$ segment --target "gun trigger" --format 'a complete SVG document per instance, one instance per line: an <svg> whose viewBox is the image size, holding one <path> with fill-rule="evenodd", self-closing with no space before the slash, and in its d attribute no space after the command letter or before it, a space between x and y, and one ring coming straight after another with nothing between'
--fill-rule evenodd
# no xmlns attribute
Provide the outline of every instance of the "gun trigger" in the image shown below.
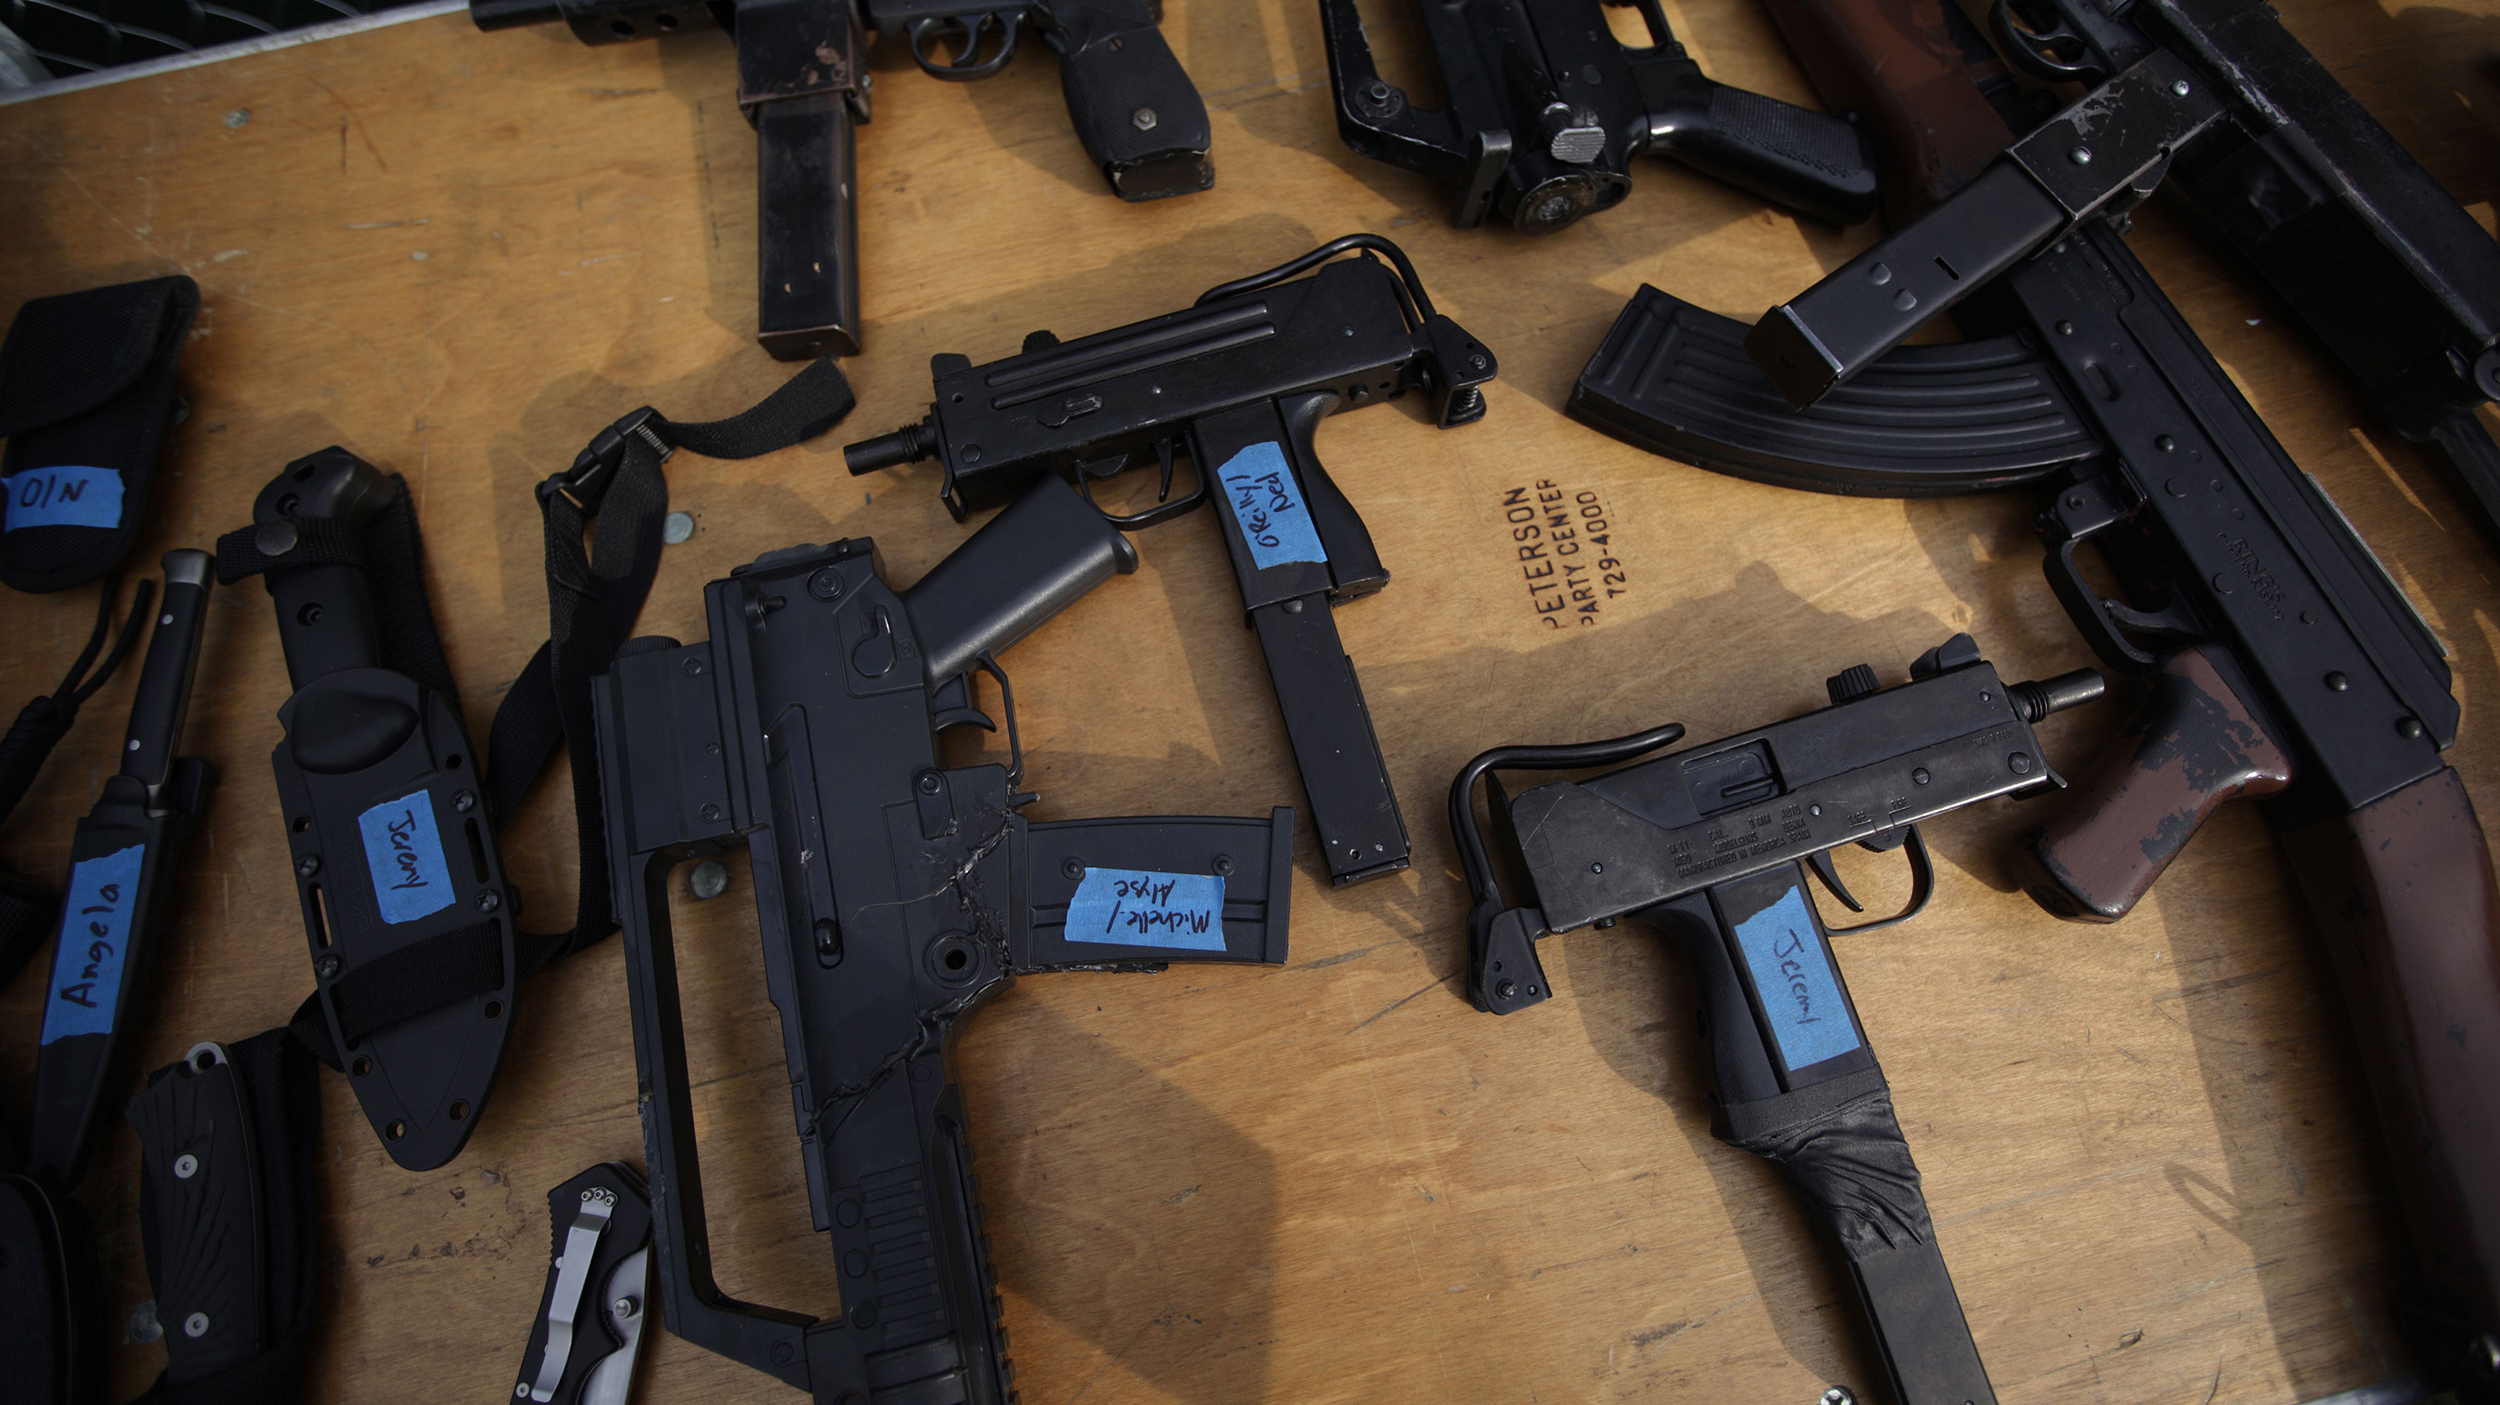
<svg viewBox="0 0 2500 1405"><path fill-rule="evenodd" d="M1863 905L1847 888L1838 874L1831 850L1825 849L1806 855L1806 863L1815 876L1832 895L1854 913L1861 913L1865 910Z"/></svg>
<svg viewBox="0 0 2500 1405"><path fill-rule="evenodd" d="M994 733L997 729L995 722L975 705L971 692L969 676L960 674L939 685L931 699L931 731L941 732L957 726L972 725Z"/></svg>
<svg viewBox="0 0 2500 1405"><path fill-rule="evenodd" d="M1157 503L1167 502L1174 475L1174 451L1172 441L1168 439L1158 439L1156 446L1160 467Z"/></svg>

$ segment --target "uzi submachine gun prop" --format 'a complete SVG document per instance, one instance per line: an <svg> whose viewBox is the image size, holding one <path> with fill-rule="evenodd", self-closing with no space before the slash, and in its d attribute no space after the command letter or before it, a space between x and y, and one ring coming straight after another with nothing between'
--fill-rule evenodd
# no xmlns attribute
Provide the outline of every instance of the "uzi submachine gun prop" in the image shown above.
<svg viewBox="0 0 2500 1405"><path fill-rule="evenodd" d="M935 457L944 465L941 496L957 517L1002 503L1041 476L1062 475L1084 489L1149 455L1162 472L1157 506L1109 521L1133 530L1212 502L1278 699L1331 879L1339 884L1407 868L1411 850L1353 665L1341 646L1329 607L1377 591L1390 579L1360 516L1320 462L1314 440L1323 417L1421 391L1434 424L1448 429L1483 417L1482 385L1497 374L1492 353L1434 308L1406 256L1386 238L1363 234L1343 237L1274 269L1210 289L1191 308L1063 343L1045 330L1028 335L1021 355L977 366L958 353L933 356L934 403L922 423L845 448L856 474ZM1191 460L1198 486L1177 500L1170 496L1176 455Z"/></svg>
<svg viewBox="0 0 2500 1405"><path fill-rule="evenodd" d="M719 26L736 39L738 103L758 134L758 341L778 360L856 354L861 337L854 126L870 119L867 30L904 37L923 72L946 81L989 78L1013 59L1028 23L1057 55L1070 119L1091 160L1122 200L1143 201L1209 189L1211 127L1203 101L1157 27L1158 0L473 0L470 15L485 30L561 20L586 44L602 45Z"/></svg>
<svg viewBox="0 0 2500 1405"><path fill-rule="evenodd" d="M1572 413L1634 443L1735 475L1823 491L1906 496L2032 483L2043 495L2037 522L2051 589L2105 664L2149 676L2142 709L2063 811L2024 844L2032 895L2056 915L2090 922L2122 919L2223 802L2262 797L2341 977L2426 1295L2408 1294L2402 1324L2442 1379L2500 1400L2500 1111L2500 902L2483 833L2464 783L2444 759L2461 717L2442 645L2319 484L2292 461L2114 229L2092 218L2011 269L1959 316L1971 341L1891 350L1821 404L1797 413L1744 361L1745 328L1645 286L1626 309L1575 388ZM1800 8L1832 38L1798 48L1825 97L1839 104L1893 74L1963 73L1959 103L1941 81L1920 83L1913 100L1868 105L1888 146L1927 149L1947 113L1985 114L1988 77L1965 66L1950 4L1868 0ZM2007 167L1998 164L1909 229L1929 229ZM2088 544L2107 565L2113 596L2081 564Z"/></svg>
<svg viewBox="0 0 2500 1405"><path fill-rule="evenodd" d="M1623 766L1682 738L1674 723L1609 742L1495 748L1467 763L1450 790L1450 821L1472 894L1470 995L1481 1009L1507 1016L1551 995L1534 943L1548 935L1633 917L1677 939L1698 972L1719 1107L1712 1131L1721 1141L1776 1162L1843 1256L1878 1344L1892 1399L1904 1405L1993 1405L1994 1397L1946 1269L1885 1079L1859 1024L1806 879L1809 871L1852 911L1863 910L1839 878L1830 851L1850 842L1878 851L1906 846L1914 884L1905 911L1840 933L1890 925L1919 912L1932 892L1933 870L1918 823L2000 795L2041 793L2059 786L2031 726L2045 715L2098 698L2102 679L2087 669L2037 683L2004 684L1968 635L1957 635L1912 664L1910 682L1887 689L1864 664L1828 679L1831 706L1774 725ZM1525 904L1505 900L1474 809L1474 788L1487 776L1497 839L1527 878ZM1586 781L1553 781L1509 798L1495 771L1621 768Z"/></svg>
<svg viewBox="0 0 2500 1405"><path fill-rule="evenodd" d="M594 691L607 830L626 948L661 1303L676 1334L834 1402L1009 1401L1007 1360L958 1091L946 1071L947 1045L962 1020L1019 974L1053 970L1158 970L1171 961L1283 962L1291 877L1291 810L1262 819L1159 817L1027 822L1012 697L995 656L1114 573L1135 569L1135 549L1064 483L1043 478L905 592L888 587L868 539L775 551L706 588L710 641L630 643ZM681 861L742 843L748 852L770 996L780 1016L810 1204L842 1267L842 1310L823 1318L728 1299L713 1281L666 888ZM990 724L972 693L976 670L999 681L1010 763L947 767L938 755L941 732Z"/></svg>
<svg viewBox="0 0 2500 1405"><path fill-rule="evenodd" d="M1340 135L1354 152L1435 178L1457 190L1450 220L1471 229L1491 215L1528 234L1553 233L1621 201L1630 190L1630 160L1647 152L1662 155L1785 207L1837 225L1855 224L1873 211L1878 188L1865 136L1847 121L1708 79L1675 38L1657 0L1634 0L1653 43L1636 49L1614 38L1599 0L1417 0L1414 6L1446 96L1440 109L1422 109L1380 75L1355 0L1319 0Z"/></svg>

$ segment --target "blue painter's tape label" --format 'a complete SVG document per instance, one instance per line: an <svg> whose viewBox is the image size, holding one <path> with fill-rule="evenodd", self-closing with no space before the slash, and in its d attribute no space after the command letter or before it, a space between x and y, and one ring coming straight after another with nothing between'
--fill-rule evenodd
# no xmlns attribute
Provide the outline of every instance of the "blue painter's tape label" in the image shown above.
<svg viewBox="0 0 2500 1405"><path fill-rule="evenodd" d="M1069 941L1221 952L1225 946L1221 915L1224 899L1224 879L1219 875L1173 874L1087 867L1069 907L1065 935Z"/></svg>
<svg viewBox="0 0 2500 1405"><path fill-rule="evenodd" d="M41 1045L74 1035L108 1033L114 1021L144 856L144 844L76 863L65 895L60 935L40 1037Z"/></svg>
<svg viewBox="0 0 2500 1405"><path fill-rule="evenodd" d="M124 489L121 473L110 468L67 465L23 470L0 480L0 490L6 491L5 532L43 526L78 526L111 529L121 525Z"/></svg>
<svg viewBox="0 0 2500 1405"><path fill-rule="evenodd" d="M371 808L359 815L359 825L380 913L385 923L396 924L423 918L453 903L454 894L429 792L423 790Z"/></svg>
<svg viewBox="0 0 2500 1405"><path fill-rule="evenodd" d="M1295 478L1279 444L1269 440L1245 447L1218 470L1228 508L1249 547L1256 569L1264 570L1295 562L1326 563L1327 559Z"/></svg>
<svg viewBox="0 0 2500 1405"><path fill-rule="evenodd" d="M1817 935L1802 887L1793 887L1776 902L1734 927L1783 1061L1792 1072L1861 1048L1863 1042L1843 999L1826 948Z"/></svg>

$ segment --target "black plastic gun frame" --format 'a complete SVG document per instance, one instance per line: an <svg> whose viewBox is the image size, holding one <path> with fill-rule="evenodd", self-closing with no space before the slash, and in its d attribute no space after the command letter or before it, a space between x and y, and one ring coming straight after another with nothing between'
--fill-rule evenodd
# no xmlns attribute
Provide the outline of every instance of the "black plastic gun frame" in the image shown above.
<svg viewBox="0 0 2500 1405"><path fill-rule="evenodd" d="M628 967L661 1304L675 1333L833 1402L1009 1401L1004 1340L958 1097L944 1064L957 1023L1017 974L1043 970L1154 970L1178 961L1282 962L1292 874L1290 810L1259 819L1148 817L1027 823L1011 695L1005 694L1011 763L944 767L937 738L953 726L988 726L970 691L973 669L1001 679L995 655L1115 572L1135 569L1134 549L1064 482L1042 479L905 592L883 582L873 543L860 539L774 551L706 589L710 642L637 641L594 686L607 830ZM780 1019L811 1210L841 1264L843 1311L822 1319L725 1297L712 1274L668 899L669 874L681 861L744 842L772 999Z"/></svg>
<svg viewBox="0 0 2500 1405"><path fill-rule="evenodd" d="M1456 189L1452 224L1471 229L1491 215L1528 234L1554 233L1625 198L1631 158L1654 151L1784 206L1835 224L1854 224L1874 209L1876 181L1866 140L1848 121L1713 82L1676 42L1657 0L1636 0L1653 45L1633 50L1611 35L1599 0L1428 0L1415 5L1447 98L1442 110L1416 109L1405 92L1381 78L1355 0L1320 0L1339 131L1350 149L1432 177Z"/></svg>

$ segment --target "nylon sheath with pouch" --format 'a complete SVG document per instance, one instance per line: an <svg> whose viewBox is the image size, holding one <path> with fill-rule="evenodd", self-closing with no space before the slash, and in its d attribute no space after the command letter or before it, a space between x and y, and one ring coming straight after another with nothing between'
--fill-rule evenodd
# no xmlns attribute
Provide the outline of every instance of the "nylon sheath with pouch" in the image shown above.
<svg viewBox="0 0 2500 1405"><path fill-rule="evenodd" d="M34 594L64 590L102 577L118 565L134 539L152 489L163 438L176 410L175 371L179 352L199 309L198 287L189 277L174 276L34 299L20 307L0 348L0 435L9 441L0 459L0 488L6 488L5 514L0 514L0 583Z"/></svg>

